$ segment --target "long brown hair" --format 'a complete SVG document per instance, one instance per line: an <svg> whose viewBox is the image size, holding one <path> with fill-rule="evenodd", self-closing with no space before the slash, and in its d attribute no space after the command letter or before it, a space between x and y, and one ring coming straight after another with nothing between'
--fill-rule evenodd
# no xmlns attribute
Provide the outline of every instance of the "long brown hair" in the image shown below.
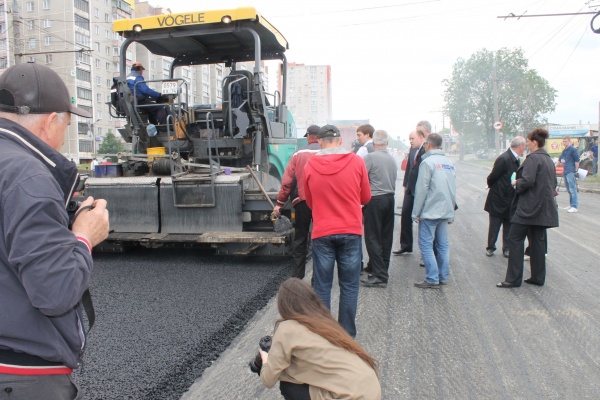
<svg viewBox="0 0 600 400"><path fill-rule="evenodd" d="M309 284L297 278L289 278L281 284L277 297L278 309L282 318L276 324L286 320L294 320L298 322L314 333L321 336L334 345L357 355L376 371L376 362L341 326L334 318L318 296L310 286Z"/></svg>

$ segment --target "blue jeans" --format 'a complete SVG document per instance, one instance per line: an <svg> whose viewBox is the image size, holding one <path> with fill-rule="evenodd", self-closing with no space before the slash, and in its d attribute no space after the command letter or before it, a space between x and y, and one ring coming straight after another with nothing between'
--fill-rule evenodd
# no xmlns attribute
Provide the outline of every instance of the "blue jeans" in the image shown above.
<svg viewBox="0 0 600 400"><path fill-rule="evenodd" d="M327 308L331 309L331 291L333 282L335 262L337 262L337 271L340 290L340 296L338 314L338 320L340 324L352 337L356 336L355 316L356 317L360 277L362 239L360 235L346 234L337 234L317 238L312 241L314 289Z"/></svg>
<svg viewBox="0 0 600 400"><path fill-rule="evenodd" d="M578 197L577 188L575 180L575 173L569 173L564 175L565 182L566 188L569 193L570 202L570 206L574 208L578 208Z"/></svg>
<svg viewBox="0 0 600 400"><path fill-rule="evenodd" d="M425 267L426 271L426 282L436 284L440 282L447 282L449 274L449 253L448 230L448 219L438 219L432 220L424 219L420 219L419 224L419 246ZM434 237L436 243L437 257L433 252Z"/></svg>

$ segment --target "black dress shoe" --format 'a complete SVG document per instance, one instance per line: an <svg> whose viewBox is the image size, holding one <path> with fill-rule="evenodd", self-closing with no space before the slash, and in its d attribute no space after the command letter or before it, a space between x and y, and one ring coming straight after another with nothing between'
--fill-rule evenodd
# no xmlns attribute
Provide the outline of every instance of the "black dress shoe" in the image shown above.
<svg viewBox="0 0 600 400"><path fill-rule="evenodd" d="M509 252L508 250L504 250L503 252L503 256L506 258L509 258Z"/></svg>
<svg viewBox="0 0 600 400"><path fill-rule="evenodd" d="M400 255L406 253L412 253L412 249L404 249L400 248L402 249L393 251L393 254L396 255Z"/></svg>
<svg viewBox="0 0 600 400"><path fill-rule="evenodd" d="M369 276L368 279L361 279L362 286L367 287L387 288L387 282L385 282L373 276Z"/></svg>
<svg viewBox="0 0 600 400"><path fill-rule="evenodd" d="M494 252L493 250L489 249L487 250L486 251L486 256L490 257L493 256Z"/></svg>
<svg viewBox="0 0 600 400"><path fill-rule="evenodd" d="M525 279L524 282L529 284L539 286L543 286L544 284L545 283L541 283L534 281L530 278L529 279Z"/></svg>
<svg viewBox="0 0 600 400"><path fill-rule="evenodd" d="M519 287L520 285L515 284L507 282L503 281L505 282L501 282L497 284L496 283L496 287L501 288L508 288Z"/></svg>

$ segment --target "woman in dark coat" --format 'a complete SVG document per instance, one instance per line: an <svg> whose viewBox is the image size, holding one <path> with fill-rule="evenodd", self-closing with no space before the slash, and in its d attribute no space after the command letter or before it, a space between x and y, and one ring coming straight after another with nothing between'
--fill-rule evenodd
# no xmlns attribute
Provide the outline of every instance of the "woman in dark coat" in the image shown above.
<svg viewBox="0 0 600 400"><path fill-rule="evenodd" d="M501 288L520 287L522 282L524 262L524 241L529 230L530 236L530 254L531 278L525 279L526 283L543 286L545 282L546 265L545 261L546 241L546 229L559 226L557 205L554 198L556 183L555 165L549 155L543 148L549 135L547 130L538 128L528 134L527 139L530 154L517 170L516 179L511 182L515 186L516 194L511 209L511 226L509 234L510 247L506 280L496 285Z"/></svg>

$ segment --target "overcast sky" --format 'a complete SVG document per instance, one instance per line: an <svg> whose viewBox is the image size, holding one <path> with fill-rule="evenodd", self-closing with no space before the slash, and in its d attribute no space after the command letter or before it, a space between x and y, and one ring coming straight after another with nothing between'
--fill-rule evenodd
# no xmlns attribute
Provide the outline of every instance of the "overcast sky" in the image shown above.
<svg viewBox="0 0 600 400"><path fill-rule="evenodd" d="M458 58L468 59L478 49L523 48L530 65L558 91L556 111L548 116L550 122L562 124L598 123L600 94L600 36L590 30L591 15L505 19L496 18L512 13L518 15L587 12L594 11L593 5L600 5L600 0L373 0L318 1L314 0L255 0L251 2L223 0L182 0L168 2L164 0L150 0L150 5L172 9L173 13L180 12L253 6L285 35L289 43L288 61L313 65L328 65L332 67L333 119L369 119L376 129L384 129L394 136L406 137L420 119L427 119L439 130L450 121L442 122L443 90L442 80L450 77L453 65Z"/></svg>

